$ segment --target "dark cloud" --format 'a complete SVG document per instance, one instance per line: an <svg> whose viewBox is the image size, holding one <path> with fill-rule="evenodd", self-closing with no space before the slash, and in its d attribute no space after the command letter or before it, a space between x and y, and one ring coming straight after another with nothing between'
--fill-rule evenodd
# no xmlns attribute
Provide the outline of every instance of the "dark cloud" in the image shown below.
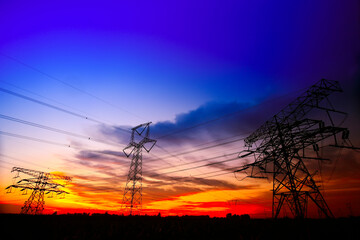
<svg viewBox="0 0 360 240"><path fill-rule="evenodd" d="M285 102L288 102L290 96L274 97L266 100L259 104L252 104L244 102L210 102L200 106L198 108L188 112L179 114L176 116L174 121L166 121L154 123L150 127L150 132L151 138L158 140L158 144L162 146L168 147L192 144L206 141L217 140L222 138L247 135L258 127L276 111L280 110L282 106L285 106ZM99 129L100 134L115 140L123 144L128 144L130 137L130 133L124 133L123 128L130 128L127 126L112 127L101 125Z"/></svg>
<svg viewBox="0 0 360 240"><path fill-rule="evenodd" d="M152 133L155 139L159 138L159 143L166 146L184 144L195 143L232 136L241 135L246 131L246 127L242 123L248 120L242 117L244 112L249 111L250 104L246 103L233 102L227 103L210 102L210 103L205 104L194 110L187 113L180 114L176 117L174 122L160 122L155 124L152 128Z"/></svg>

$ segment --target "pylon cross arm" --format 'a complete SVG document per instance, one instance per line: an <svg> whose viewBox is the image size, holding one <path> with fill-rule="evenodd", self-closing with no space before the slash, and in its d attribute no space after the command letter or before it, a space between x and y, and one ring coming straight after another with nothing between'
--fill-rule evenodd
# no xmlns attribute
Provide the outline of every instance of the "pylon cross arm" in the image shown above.
<svg viewBox="0 0 360 240"><path fill-rule="evenodd" d="M131 143L123 149L123 151L127 158L128 157L133 153L133 152L135 148L135 146Z"/></svg>
<svg viewBox="0 0 360 240"><path fill-rule="evenodd" d="M148 152L152 151L151 150L155 145L157 141L152 139L146 138L144 138L144 142L142 143L142 147Z"/></svg>

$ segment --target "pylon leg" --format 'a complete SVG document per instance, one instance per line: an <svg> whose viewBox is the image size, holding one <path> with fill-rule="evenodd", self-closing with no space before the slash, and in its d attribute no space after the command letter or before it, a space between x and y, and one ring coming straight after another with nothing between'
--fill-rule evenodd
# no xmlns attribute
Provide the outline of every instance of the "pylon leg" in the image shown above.
<svg viewBox="0 0 360 240"><path fill-rule="evenodd" d="M21 210L21 214L32 214L37 215L42 214L44 207L45 202L44 199L44 191L38 190L34 190L31 194L27 201L26 200Z"/></svg>
<svg viewBox="0 0 360 240"><path fill-rule="evenodd" d="M141 213L142 205L142 157L141 148L136 148L131 163L123 196L122 207L123 212L127 215L138 215Z"/></svg>
<svg viewBox="0 0 360 240"><path fill-rule="evenodd" d="M277 218L285 202L293 214L295 218L307 218L308 201L308 197L314 202L320 212L324 214L327 217L333 217L333 215L325 201L321 193L312 176L309 172L301 158L297 155L297 159L293 159L289 169L281 168L279 167L274 175L273 190L273 217Z"/></svg>

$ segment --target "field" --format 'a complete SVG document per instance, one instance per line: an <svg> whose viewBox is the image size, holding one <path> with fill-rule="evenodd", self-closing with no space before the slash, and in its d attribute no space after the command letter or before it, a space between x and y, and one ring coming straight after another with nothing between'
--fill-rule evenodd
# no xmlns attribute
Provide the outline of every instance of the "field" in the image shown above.
<svg viewBox="0 0 360 240"><path fill-rule="evenodd" d="M333 219L307 219L303 220L289 219L280 219L276 220L266 219L245 219L234 216L226 218L210 218L206 216L161 217L153 216L136 216L128 217L113 215L88 215L84 214L66 215L41 215L37 216L10 214L1 214L0 219L2 223L3 235L6 235L6 239L230 239L342 239L360 239L360 217Z"/></svg>

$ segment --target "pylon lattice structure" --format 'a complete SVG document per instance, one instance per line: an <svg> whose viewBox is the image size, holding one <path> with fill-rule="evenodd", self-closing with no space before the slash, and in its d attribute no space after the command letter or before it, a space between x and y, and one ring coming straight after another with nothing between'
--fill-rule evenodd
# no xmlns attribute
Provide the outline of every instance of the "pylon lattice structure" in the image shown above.
<svg viewBox="0 0 360 240"><path fill-rule="evenodd" d="M124 191L122 203L122 207L123 213L130 215L140 215L142 208L142 149L145 149L147 153L153 148L156 143L156 140L150 139L149 136L149 126L152 122L148 122L137 126L132 129L131 139L129 144L125 147L123 151L128 158L132 154L132 158L126 184Z"/></svg>
<svg viewBox="0 0 360 240"><path fill-rule="evenodd" d="M311 173L304 164L303 159L315 160L322 161L323 159L313 152L310 154L305 149L312 146L314 150L318 153L319 148L317 143L332 137L336 144L332 146L354 148L348 139L350 131L346 128L335 126L334 114L346 116L346 113L336 110L329 101L328 96L334 92L343 92L338 82L323 79L311 87L303 94L274 116L244 140L246 149L239 154L240 158L254 155L254 162L243 166L234 172L246 172L248 177L257 178L267 178L272 175L273 186L272 217L277 219L285 203L296 218L302 218L307 217L307 211L308 201L310 198L317 208L320 216L333 217L332 213L321 193L314 177L316 173ZM308 118L307 116L315 111L315 116L322 114L326 114L326 122L321 120ZM342 134L342 145L339 144L339 134Z"/></svg>
<svg viewBox="0 0 360 240"><path fill-rule="evenodd" d="M62 196L69 193L61 189L66 186L65 185L71 181L71 177L55 174L49 173L28 169L17 167L13 167L11 172L16 172L14 179L14 184L7 187L7 193L11 192L13 188L19 188L23 195L26 195L28 190L32 190L32 191L27 201L26 200L21 210L20 214L34 214L32 215L42 214L44 207L45 203L44 198L45 194L52 198L54 194ZM19 173L25 174L33 178L21 178Z"/></svg>

